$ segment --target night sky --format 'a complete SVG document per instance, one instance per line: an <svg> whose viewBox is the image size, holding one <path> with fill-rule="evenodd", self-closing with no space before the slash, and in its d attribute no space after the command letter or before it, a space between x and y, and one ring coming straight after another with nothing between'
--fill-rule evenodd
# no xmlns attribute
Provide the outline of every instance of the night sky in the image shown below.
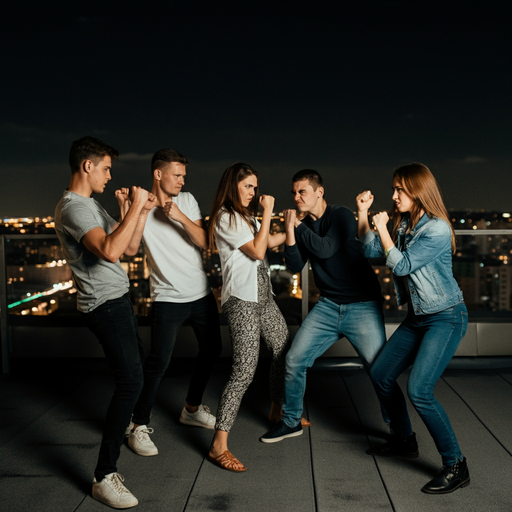
<svg viewBox="0 0 512 512"><path fill-rule="evenodd" d="M429 166L440 183L448 208L512 211L512 40L507 2L413 2L409 1L307 2L240 0L236 2L179 1L117 2L121 7L110 7L108 2L17 2L1 18L0 216L50 216L69 180L68 154L71 142L85 135L96 136L120 150L122 156L113 166L113 178L100 200L112 214L117 214L113 190L122 186L139 185L151 188L150 159L155 150L171 146L189 158L186 189L196 196L204 213L208 213L221 173L233 161L244 161L260 172L260 191L276 196L276 212L291 206L290 177L301 168L316 168L324 177L327 201L355 208L355 194L369 187L375 193L378 210L390 207L392 169L401 164L417 160Z"/></svg>

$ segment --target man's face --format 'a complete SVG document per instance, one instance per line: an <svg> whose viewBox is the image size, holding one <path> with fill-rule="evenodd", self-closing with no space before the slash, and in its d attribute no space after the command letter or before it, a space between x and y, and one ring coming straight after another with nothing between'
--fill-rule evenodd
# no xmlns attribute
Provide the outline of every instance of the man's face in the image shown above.
<svg viewBox="0 0 512 512"><path fill-rule="evenodd" d="M178 195L185 183L186 169L186 165L176 162L172 162L160 170L160 188L169 196L175 197Z"/></svg>
<svg viewBox="0 0 512 512"><path fill-rule="evenodd" d="M292 184L292 191L293 199L298 210L303 213L307 213L315 209L320 201L322 201L323 195L323 187L318 187L315 191L308 180L301 180Z"/></svg>
<svg viewBox="0 0 512 512"><path fill-rule="evenodd" d="M111 157L107 154L96 164L91 160L86 161L86 165L88 169L89 182L93 192L98 194L103 193L104 189L111 177Z"/></svg>

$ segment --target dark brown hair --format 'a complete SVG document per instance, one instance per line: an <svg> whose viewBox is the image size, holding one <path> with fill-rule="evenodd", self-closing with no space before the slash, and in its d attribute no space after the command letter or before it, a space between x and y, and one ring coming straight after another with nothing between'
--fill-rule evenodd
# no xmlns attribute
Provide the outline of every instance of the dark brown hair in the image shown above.
<svg viewBox="0 0 512 512"><path fill-rule="evenodd" d="M305 169L298 172L294 175L292 179L292 183L296 183L296 182L304 180L308 180L314 191L316 191L319 186L323 188L323 182L322 178L318 172L314 170L310 169Z"/></svg>
<svg viewBox="0 0 512 512"><path fill-rule="evenodd" d="M109 155L113 161L119 156L119 151L110 146L99 139L90 136L86 136L73 142L69 156L69 162L72 174L79 172L81 163L85 160L90 160L96 165L104 156Z"/></svg>
<svg viewBox="0 0 512 512"><path fill-rule="evenodd" d="M153 175L154 169L160 169L169 163L176 162L184 165L188 165L188 160L182 154L175 150L169 148L165 148L158 151L153 155L151 163L151 171Z"/></svg>
<svg viewBox="0 0 512 512"><path fill-rule="evenodd" d="M223 208L230 214L229 224L236 222L235 217L237 213L241 215L248 224L253 228L250 218L257 215L259 200L258 187L255 191L255 195L246 209L241 203L238 188L238 183L250 176L254 176L258 178L257 172L245 163L238 162L229 166L224 172L222 177L212 206L208 229L208 239L210 248L215 248L215 229L218 217Z"/></svg>

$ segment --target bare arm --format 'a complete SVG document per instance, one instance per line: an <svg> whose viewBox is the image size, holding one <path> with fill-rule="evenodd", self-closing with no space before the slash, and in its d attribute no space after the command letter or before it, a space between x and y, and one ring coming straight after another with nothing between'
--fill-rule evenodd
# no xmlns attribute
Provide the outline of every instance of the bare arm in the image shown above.
<svg viewBox="0 0 512 512"><path fill-rule="evenodd" d="M387 257L387 253L394 245L394 244L387 228L387 223L389 219L387 212L382 212L373 216L373 222L378 232L381 242L383 249Z"/></svg>
<svg viewBox="0 0 512 512"><path fill-rule="evenodd" d="M263 260L265 257L267 248L269 247L270 227L271 218L274 204L274 200L273 196L263 195L260 198L260 204L263 208L263 214L261 224L261 228L253 239L240 247L241 250L251 257L257 260Z"/></svg>
<svg viewBox="0 0 512 512"><path fill-rule="evenodd" d="M138 218L136 226L132 237L129 244L124 252L127 256L133 256L137 254L139 247L141 243L145 225L150 210L143 208Z"/></svg>
<svg viewBox="0 0 512 512"><path fill-rule="evenodd" d="M370 193L372 192L368 190L363 192L356 197L356 201L358 214L358 238L363 237L370 229L368 218L368 211L372 204L375 197Z"/></svg>
<svg viewBox="0 0 512 512"><path fill-rule="evenodd" d="M282 232L278 233L272 234L269 235L268 244L268 248L271 249L275 247L277 247L285 243L286 237L286 233Z"/></svg>
<svg viewBox="0 0 512 512"><path fill-rule="evenodd" d="M183 227L193 243L202 249L207 249L207 238L202 219L199 219L192 221L181 211L175 202L171 201L164 204L164 211L165 215L174 220L182 224Z"/></svg>
<svg viewBox="0 0 512 512"><path fill-rule="evenodd" d="M115 196L118 201L119 206L120 210L120 215L118 225L122 221L128 212L131 203L129 198L130 188L121 188L115 191Z"/></svg>
<svg viewBox="0 0 512 512"><path fill-rule="evenodd" d="M156 199L153 194L149 193L148 200L141 211L134 233L130 242L124 253L129 256L133 256L137 254L141 242L146 221L152 208L156 206ZM121 220L123 220L130 207L131 202L129 198L129 189L120 189L119 197L116 190L116 196L118 199L121 215Z"/></svg>
<svg viewBox="0 0 512 512"><path fill-rule="evenodd" d="M297 218L296 211L295 209L288 209L284 211L285 225L285 230L286 246L292 246L296 244L295 231L295 226L300 222Z"/></svg>
<svg viewBox="0 0 512 512"><path fill-rule="evenodd" d="M126 214L115 230L109 235L100 227L94 228L85 234L82 240L86 248L99 257L104 260L112 263L116 262L125 251L132 240L142 210L149 199L149 195L147 191L139 187L132 187L132 202Z"/></svg>

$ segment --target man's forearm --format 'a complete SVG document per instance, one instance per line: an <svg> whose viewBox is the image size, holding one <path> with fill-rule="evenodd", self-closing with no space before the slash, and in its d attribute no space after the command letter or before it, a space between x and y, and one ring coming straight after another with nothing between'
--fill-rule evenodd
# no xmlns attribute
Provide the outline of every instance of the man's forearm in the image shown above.
<svg viewBox="0 0 512 512"><path fill-rule="evenodd" d="M206 250L207 248L207 239L206 232L203 226L201 220L201 225L195 223L185 216L185 217L181 223L183 227L193 243L200 248Z"/></svg>
<svg viewBox="0 0 512 512"><path fill-rule="evenodd" d="M142 238L145 226L150 210L143 208L140 213L137 222L136 226L131 239L124 253L129 256L137 254Z"/></svg>
<svg viewBox="0 0 512 512"><path fill-rule="evenodd" d="M358 218L357 222L358 232L358 238L362 238L370 229L370 227L368 219L368 210L364 210L366 211L358 211Z"/></svg>
<svg viewBox="0 0 512 512"><path fill-rule="evenodd" d="M131 241L136 228L139 221L139 217L144 205L143 203L135 202L130 207L124 218L115 231L106 236L103 245L103 251L108 260L115 262L122 256L128 247Z"/></svg>

